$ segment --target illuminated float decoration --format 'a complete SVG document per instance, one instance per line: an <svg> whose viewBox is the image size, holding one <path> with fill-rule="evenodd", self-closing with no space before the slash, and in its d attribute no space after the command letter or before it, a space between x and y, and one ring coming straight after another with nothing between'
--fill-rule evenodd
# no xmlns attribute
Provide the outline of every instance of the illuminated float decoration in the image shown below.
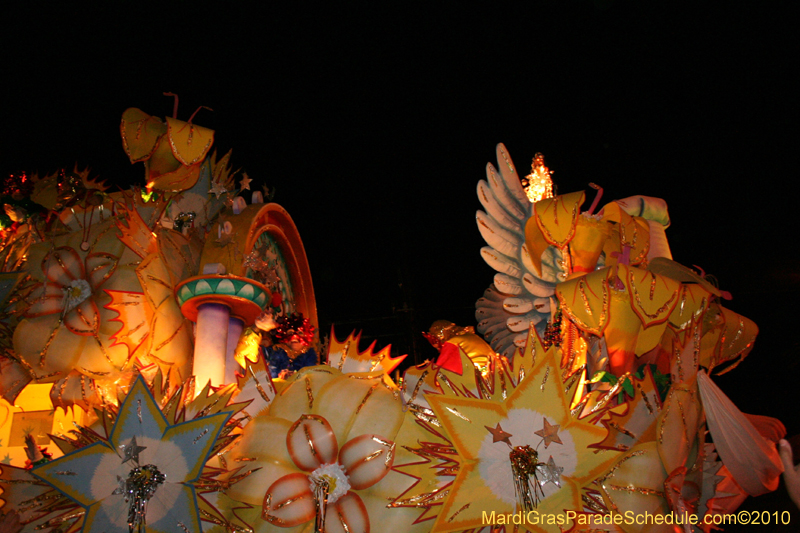
<svg viewBox="0 0 800 533"><path fill-rule="evenodd" d="M275 204L252 204L218 224L217 239L208 239L199 260L204 274L184 281L176 288L176 294L185 316L198 323L198 332L202 331L195 345L195 353L205 355L201 358L195 357L194 375L211 380L214 385L233 382L239 364L235 362L234 352L244 327L252 326L268 303L275 316L302 313L316 328L317 324L316 306L310 272L302 242L291 218L283 208ZM208 326L199 325L204 315Z"/></svg>
<svg viewBox="0 0 800 533"><path fill-rule="evenodd" d="M207 274L182 281L176 288L177 298L184 316L197 324L197 334L195 342L193 374L201 382L210 381L213 386L219 386L235 378L235 371L240 368L233 355L244 326L251 326L262 312L268 293L266 287L251 280L233 277L222 274Z"/></svg>
<svg viewBox="0 0 800 533"><path fill-rule="evenodd" d="M719 304L726 295L703 276L672 261L664 230L670 222L663 200L638 196L599 206L600 192L585 212L583 191L556 196L541 153L534 158L531 174L521 181L504 146L498 145L499 172L491 163L479 188L478 228L488 244L480 254L498 273L477 306L477 332L444 321L435 323L428 337L440 353L436 360L407 369L399 386L391 376L403 359L373 345L361 352L357 334L338 340L333 332L322 362L275 380L258 349L260 334L251 326L279 327L273 335L283 343L286 323L302 323L303 339L318 329L313 287L302 241L288 213L258 192L246 203L251 178L231 172L229 154L219 159L211 151L215 132L173 117L163 121L132 108L122 115L123 146L132 162L145 162L147 188L111 194L81 173L42 178L28 195L44 207L43 214L24 215L17 203L7 209L17 220L4 233L1 325L14 336L2 339L0 388L7 401L0 451L13 466L0 465L0 522L25 531L321 532L414 531L582 531L611 514L689 512L703 518L735 510L745 496L774 489L781 466L770 444L713 383L710 374L730 369L751 351L756 325ZM553 520L517 524L514 517L534 512ZM183 461L178 467L161 460L168 450ZM767 421L776 436L782 432L779 421ZM747 442L745 455L732 443ZM20 446L29 433L36 442Z"/></svg>
<svg viewBox="0 0 800 533"><path fill-rule="evenodd" d="M535 330L547 345L558 347L563 374L574 387L573 415L603 424L609 430L606 438L590 447L627 452L604 475L596 478L584 498L584 519L610 512L641 511L707 513L715 514L735 509L746 494L757 495L775 489L782 467L773 444L753 426L752 419L773 439L785 432L780 422L754 419L743 415L713 383L708 374L732 370L751 350L758 330L753 322L721 306L721 300L729 296L710 283L705 277L673 261L664 230L670 224L665 201L639 196L611 202L595 213L602 189L586 212L580 210L585 198L583 191L529 202L504 145L497 145L500 173L490 164L487 168L488 182L479 183L478 195L487 212L478 212L478 226L488 245L481 254L498 272L494 283L477 303L478 328L497 351L519 358L516 346L531 346L526 332ZM620 476L623 464L640 455L648 457L650 479ZM739 486L737 497L722 500L716 487L722 479L726 487ZM703 477L704 461L712 466L719 478ZM715 445L704 443L707 431ZM726 466L716 462L717 452Z"/></svg>
<svg viewBox="0 0 800 533"><path fill-rule="evenodd" d="M24 448L20 444L26 430L34 429L39 441L49 443L48 433L69 433L71 421L83 421L83 411L114 404L138 371L151 375L158 368L176 384L194 375L199 388L208 378L193 371L194 328L181 309L194 319L188 299L174 296L204 291L190 280L202 272L206 257L225 249L232 258L218 259L232 275L213 283L224 301L228 282L239 288L233 315L243 319L229 337L234 348L242 327L252 324L274 292L258 280L268 277L287 308L305 313L315 325L317 320L312 282L302 242L289 215L278 204L264 204L262 193L254 194L255 204L247 206L237 190L229 164L229 154L219 159L209 152L213 141L213 131L169 117L165 122L134 108L124 112L121 127L123 146L132 163L144 161L147 188L110 193L84 171L28 178L33 184L24 191L41 212L30 212L3 232L4 287L2 324L8 333L2 340L0 391L7 402L0 440L1 456L24 461ZM206 233L230 224L244 239L232 238L221 247L219 238L206 238ZM48 416L32 425L14 413L33 409ZM234 381L234 365L229 365L228 375L214 381L217 386ZM69 416L54 414L53 407L69 409ZM246 174L240 181L241 189L250 188ZM26 407L31 396L37 396L36 407ZM251 267L258 260L258 273Z"/></svg>

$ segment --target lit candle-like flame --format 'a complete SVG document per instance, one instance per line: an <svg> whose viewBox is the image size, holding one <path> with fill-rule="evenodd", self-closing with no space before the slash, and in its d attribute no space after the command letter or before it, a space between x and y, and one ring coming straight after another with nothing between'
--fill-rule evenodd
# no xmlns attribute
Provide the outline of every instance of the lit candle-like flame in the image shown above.
<svg viewBox="0 0 800 533"><path fill-rule="evenodd" d="M546 198L551 198L553 195L553 183L551 178L552 172L544 163L544 157L542 153L536 153L532 163L531 173L522 180L522 184L527 196L532 204Z"/></svg>

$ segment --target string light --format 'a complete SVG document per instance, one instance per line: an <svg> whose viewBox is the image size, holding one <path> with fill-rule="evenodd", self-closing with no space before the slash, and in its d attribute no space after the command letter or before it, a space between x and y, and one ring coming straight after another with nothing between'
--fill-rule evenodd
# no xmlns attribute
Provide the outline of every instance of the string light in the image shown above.
<svg viewBox="0 0 800 533"><path fill-rule="evenodd" d="M533 160L530 174L522 179L522 185L530 202L534 203L546 198L551 198L553 195L553 183L551 178L552 172L544 163L544 157L542 153L536 153Z"/></svg>

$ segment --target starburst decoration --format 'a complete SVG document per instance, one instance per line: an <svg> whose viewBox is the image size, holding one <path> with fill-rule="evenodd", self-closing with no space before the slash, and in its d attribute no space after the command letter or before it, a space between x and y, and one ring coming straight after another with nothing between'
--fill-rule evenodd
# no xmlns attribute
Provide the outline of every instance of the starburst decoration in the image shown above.
<svg viewBox="0 0 800 533"><path fill-rule="evenodd" d="M390 345L378 351L375 351L376 342L373 342L365 351L358 351L361 333L351 332L344 341L339 341L332 326L330 337L331 341L327 353L327 365L346 373L361 372L380 373L391 374L407 355L392 358Z"/></svg>
<svg viewBox="0 0 800 533"><path fill-rule="evenodd" d="M442 369L420 367L408 376L406 404L415 419L433 435L446 438L416 437L420 441L443 442L418 449L418 456L430 458L419 466L401 463L395 468L424 481L390 506L415 506L427 509L419 519L436 517L431 531L438 533L482 528L483 512L507 514L535 507L539 513L563 513L565 509L581 510L590 485L620 454L613 451L597 454L592 447L606 436L608 430L601 425L576 418L570 411L572 395L570 386L565 386L560 365L560 351L555 347L545 350L535 332L530 333L525 353L516 353L513 364L496 359L486 375L470 370L469 359L462 355L462 375ZM546 525L537 526L528 524L530 531L558 531ZM434 479L439 490L427 491ZM519 491L527 486L527 495Z"/></svg>
<svg viewBox="0 0 800 533"><path fill-rule="evenodd" d="M43 523L85 533L143 533L147 531L202 531L201 516L205 521L219 514L207 500L198 498L198 494L223 490L233 481L244 476L206 465L211 457L228 448L238 437L233 431L238 425L232 418L245 405L229 403L236 386L232 385L211 394L208 386L194 399L192 380L168 393L170 386L157 374L152 392L140 375L118 407L107 406L105 411L96 411L100 422L95 426L98 432L82 427L73 432L74 438L53 438L66 455L36 467L29 472L36 478L33 486L40 486L40 494L27 499L38 510L33 515L23 515L23 523L33 525ZM16 484L4 487L14 508ZM19 474L9 473L12 478L29 475L20 468ZM55 494L60 505L48 505Z"/></svg>

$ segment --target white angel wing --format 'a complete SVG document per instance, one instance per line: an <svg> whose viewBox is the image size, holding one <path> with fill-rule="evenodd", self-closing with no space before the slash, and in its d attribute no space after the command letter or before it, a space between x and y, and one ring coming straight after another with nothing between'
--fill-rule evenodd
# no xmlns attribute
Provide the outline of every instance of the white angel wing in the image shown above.
<svg viewBox="0 0 800 533"><path fill-rule="evenodd" d="M493 283L476 303L477 329L486 339L495 351L511 357L517 346L524 346L530 326L534 325L541 335L550 317L550 311L557 281L560 252L551 246L542 257L542 276L536 273L525 245L525 224L533 213L533 205L528 199L522 187L519 176L503 143L497 145L496 151L499 171L490 163L486 167L487 181L481 180L477 188L478 197L485 211L478 211L476 217L478 228L488 246L481 248L481 255L490 266L497 271Z"/></svg>

